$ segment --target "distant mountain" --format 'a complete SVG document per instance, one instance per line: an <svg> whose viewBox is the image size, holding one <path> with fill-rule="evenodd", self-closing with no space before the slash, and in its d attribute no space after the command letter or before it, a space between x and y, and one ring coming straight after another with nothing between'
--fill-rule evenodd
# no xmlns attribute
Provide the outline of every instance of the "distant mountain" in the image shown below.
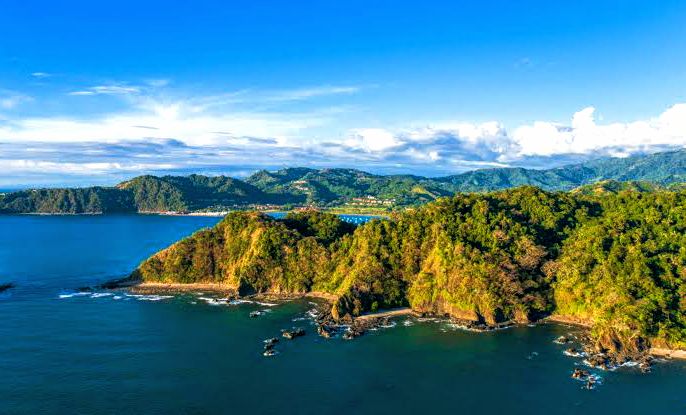
<svg viewBox="0 0 686 415"><path fill-rule="evenodd" d="M114 188L98 187L63 189L47 189L25 190L8 193L0 196L0 213L55 213L71 214L124 213L133 213L137 211L131 193Z"/></svg>
<svg viewBox="0 0 686 415"><path fill-rule="evenodd" d="M191 175L189 176L166 176L162 177L150 176L140 176L117 185L118 189L125 190L133 193L133 200L138 211L152 212L167 211L188 211L248 204L296 202L298 198L292 198L289 194L281 197L266 194L261 190L250 184L240 180L223 176L211 177L199 175Z"/></svg>
<svg viewBox="0 0 686 415"><path fill-rule="evenodd" d="M495 190L526 185L532 185L548 190L569 190L579 186L604 180L629 181L646 181L658 184L664 185L686 181L686 150L675 151L623 158L607 158L546 170L537 170L518 168L483 169L437 179L452 186L451 190L458 192L466 192Z"/></svg>
<svg viewBox="0 0 686 415"><path fill-rule="evenodd" d="M376 175L353 169L332 169L288 168L276 171L259 171L244 180L222 176L210 177L200 175L180 176L140 176L110 188L104 187L26 190L0 195L0 213L96 213L222 210L261 205L298 205L309 204L325 207L365 207L388 208L417 205L459 192L481 192L530 185L547 190L567 190L608 180L616 182L647 182L642 184L620 185L607 183L598 187L579 190L585 192L600 191L639 190L650 183L671 189L684 188L680 183L686 182L686 150L625 158L607 158L553 169L541 170L518 168L483 169L445 177L432 178L410 175Z"/></svg>
<svg viewBox="0 0 686 415"><path fill-rule="evenodd" d="M412 175L396 175L380 176L353 169L325 169L319 170L299 168L290 168L274 172L260 171L247 178L246 181L267 193L287 194L304 196L307 203L324 204L338 204L357 198L372 196L378 199L392 201L394 205L408 205L426 202L441 196L445 196L455 193L436 180Z"/></svg>

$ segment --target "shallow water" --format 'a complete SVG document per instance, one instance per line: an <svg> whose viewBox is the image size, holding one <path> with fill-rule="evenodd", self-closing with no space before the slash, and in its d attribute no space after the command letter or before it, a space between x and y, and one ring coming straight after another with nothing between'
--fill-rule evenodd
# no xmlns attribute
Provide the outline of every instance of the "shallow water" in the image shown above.
<svg viewBox="0 0 686 415"><path fill-rule="evenodd" d="M551 340L571 329L554 325L515 328L488 333L473 333L457 329L444 322L423 322L401 317L395 327L371 332L353 341L318 338L308 320L300 320L312 306L306 300L272 306L248 303L230 305L207 294L175 296L127 296L122 293L75 295L76 289L126 275L136 264L157 250L198 229L215 223L219 218L146 216L0 216L0 282L12 281L18 286L0 297L0 414L46 413L51 414L74 413L102 414L133 413L194 414L217 413L367 413L371 414L433 412L500 414L611 412L626 414L686 414L686 362L658 363L649 376L627 368L601 373L602 385L589 392L569 376L578 360L562 355L563 346L553 344ZM307 329L307 336L277 344L277 356L262 357L262 341L295 324ZM256 318L249 318L251 310L272 310Z"/></svg>

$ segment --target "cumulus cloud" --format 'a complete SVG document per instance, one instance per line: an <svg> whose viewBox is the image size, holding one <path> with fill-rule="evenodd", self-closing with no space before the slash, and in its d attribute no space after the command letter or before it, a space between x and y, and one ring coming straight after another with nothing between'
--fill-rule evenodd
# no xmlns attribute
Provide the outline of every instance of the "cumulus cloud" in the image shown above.
<svg viewBox="0 0 686 415"><path fill-rule="evenodd" d="M352 130L349 135L344 141L344 145L353 149L360 149L369 152L384 152L389 150L402 144L402 141L393 133L384 129L376 128L367 128L361 129Z"/></svg>
<svg viewBox="0 0 686 415"><path fill-rule="evenodd" d="M394 131L383 129L354 129L337 150L363 151L396 162L403 159L407 162L415 161L438 162L447 165L465 165L469 162L484 166L509 165L539 166L541 160L553 165L568 161L578 161L599 156L611 156L622 157L634 154L667 150L686 146L686 104L676 104L657 116L649 119L622 123L598 124L595 118L595 108L590 107L580 110L571 117L569 124L541 121L515 128L511 133L499 122L490 122L478 124L464 123L439 123L433 126Z"/></svg>
<svg viewBox="0 0 686 415"><path fill-rule="evenodd" d="M518 152L508 157L549 156L560 154L588 154L601 153L622 156L667 146L682 147L686 144L686 104L676 104L658 116L649 119L623 123L597 124L594 115L596 110L592 107L585 108L574 115L569 126L548 122L537 122L531 125L522 126L514 130L512 138L519 148Z"/></svg>

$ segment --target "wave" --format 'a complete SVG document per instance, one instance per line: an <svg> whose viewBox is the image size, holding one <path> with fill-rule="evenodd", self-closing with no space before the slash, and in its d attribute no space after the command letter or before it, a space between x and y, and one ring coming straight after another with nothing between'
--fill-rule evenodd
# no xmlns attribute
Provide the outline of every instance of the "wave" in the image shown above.
<svg viewBox="0 0 686 415"><path fill-rule="evenodd" d="M174 297L175 296L155 295L145 295L143 296L138 298L138 300L143 301L159 301L169 299Z"/></svg>
<svg viewBox="0 0 686 415"><path fill-rule="evenodd" d="M229 299L227 298L220 298L202 297L198 297L198 299L204 301L206 304L214 306L225 305L229 304Z"/></svg>
<svg viewBox="0 0 686 415"><path fill-rule="evenodd" d="M93 298L97 298L113 296L114 294L112 293L107 292L103 293L92 293L90 297Z"/></svg>
<svg viewBox="0 0 686 415"><path fill-rule="evenodd" d="M254 303L262 306L269 307L274 307L278 305L277 303L271 303L255 301Z"/></svg>
<svg viewBox="0 0 686 415"><path fill-rule="evenodd" d="M58 295L58 299L63 299L75 297L86 296L91 295L91 293L87 292L64 292Z"/></svg>

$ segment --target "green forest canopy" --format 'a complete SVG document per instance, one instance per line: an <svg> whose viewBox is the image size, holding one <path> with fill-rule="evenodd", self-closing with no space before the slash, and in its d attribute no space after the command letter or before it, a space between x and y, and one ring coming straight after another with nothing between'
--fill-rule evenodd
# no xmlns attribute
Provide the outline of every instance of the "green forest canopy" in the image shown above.
<svg viewBox="0 0 686 415"><path fill-rule="evenodd" d="M552 314L563 316L592 325L595 338L605 346L638 348L648 344L686 349L686 192L633 188L610 191L549 192L527 186L503 191L447 197L397 214L386 220L374 220L354 228L334 216L318 212L292 213L280 221L256 212L233 212L213 228L202 230L145 260L132 276L145 281L174 282L221 282L233 286L243 294L258 292L288 293L327 292L337 296L331 312L339 319L382 307L410 306L415 310L496 324L505 321L530 322Z"/></svg>

